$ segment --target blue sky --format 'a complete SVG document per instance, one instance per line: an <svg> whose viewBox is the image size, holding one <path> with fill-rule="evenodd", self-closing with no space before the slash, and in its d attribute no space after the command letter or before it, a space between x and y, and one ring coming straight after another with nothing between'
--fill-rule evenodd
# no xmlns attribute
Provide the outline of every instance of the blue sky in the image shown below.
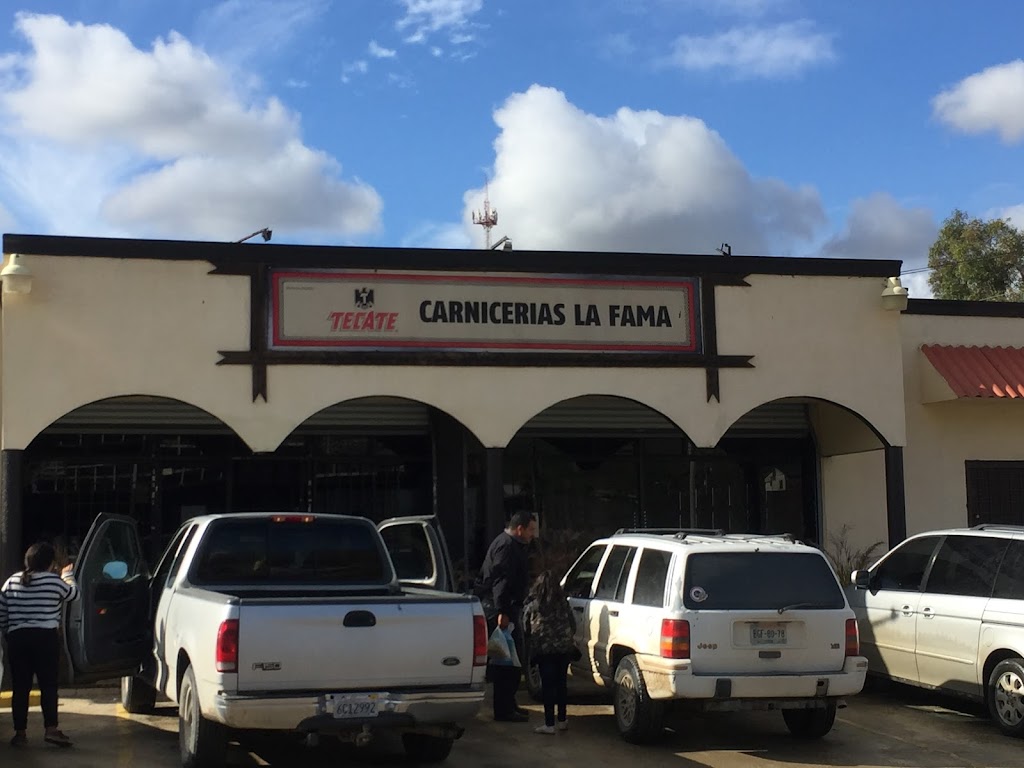
<svg viewBox="0 0 1024 768"><path fill-rule="evenodd" d="M979 216L1003 216L1024 224L1024 4L1012 0L815 2L808 0L404 0L16 0L5 5L0 57L0 230L23 233L231 240L270 226L275 242L481 248L484 234L470 219L482 206L485 179L500 220L492 237L509 236L516 248L710 253L724 241L737 253L904 259L907 271L921 266L941 221L957 206ZM926 295L923 272L907 275L914 295Z"/></svg>

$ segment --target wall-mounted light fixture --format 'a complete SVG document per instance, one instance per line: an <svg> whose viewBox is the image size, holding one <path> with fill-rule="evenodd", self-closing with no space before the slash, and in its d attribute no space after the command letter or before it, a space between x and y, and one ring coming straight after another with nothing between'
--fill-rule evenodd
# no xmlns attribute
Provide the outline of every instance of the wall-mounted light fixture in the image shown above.
<svg viewBox="0 0 1024 768"><path fill-rule="evenodd" d="M13 253L8 256L7 262L0 272L3 293L18 294L27 294L31 292L33 276L29 268L22 264L20 254Z"/></svg>
<svg viewBox="0 0 1024 768"><path fill-rule="evenodd" d="M909 294L907 289L903 286L899 277L891 277L886 278L885 287L881 295L883 309L903 312L908 306Z"/></svg>

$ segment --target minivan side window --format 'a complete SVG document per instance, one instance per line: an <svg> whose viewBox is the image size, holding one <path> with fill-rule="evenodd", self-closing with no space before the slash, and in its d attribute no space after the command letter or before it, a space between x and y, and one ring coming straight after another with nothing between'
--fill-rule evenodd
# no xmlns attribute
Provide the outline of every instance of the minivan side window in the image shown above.
<svg viewBox="0 0 1024 768"><path fill-rule="evenodd" d="M636 547L613 546L604 564L595 592L595 599L610 600L623 600L625 588Z"/></svg>
<svg viewBox="0 0 1024 768"><path fill-rule="evenodd" d="M1009 546L1005 554L996 580L992 597L1000 599L1007 599L1024 600L1024 541L1015 540L1010 542Z"/></svg>
<svg viewBox="0 0 1024 768"><path fill-rule="evenodd" d="M870 588L874 590L919 591L927 568L940 537L928 536L907 541L891 553L872 573Z"/></svg>
<svg viewBox="0 0 1024 768"><path fill-rule="evenodd" d="M639 562L633 596L632 604L663 608L666 582L673 553L667 551L654 549L645 549Z"/></svg>
<svg viewBox="0 0 1024 768"><path fill-rule="evenodd" d="M1008 540L975 536L947 536L940 548L928 576L925 591L929 593L962 596L991 597L998 567L1007 548Z"/></svg>
<svg viewBox="0 0 1024 768"><path fill-rule="evenodd" d="M564 590L568 597L588 599L591 597L591 587L606 548L605 545L596 545L589 548L568 574L565 581Z"/></svg>

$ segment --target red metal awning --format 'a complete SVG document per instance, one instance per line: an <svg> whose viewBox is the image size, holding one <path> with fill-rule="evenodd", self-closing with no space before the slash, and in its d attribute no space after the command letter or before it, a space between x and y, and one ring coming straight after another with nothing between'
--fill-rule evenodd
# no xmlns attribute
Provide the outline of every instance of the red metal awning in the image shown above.
<svg viewBox="0 0 1024 768"><path fill-rule="evenodd" d="M922 345L921 351L937 372L945 381L956 398L993 398L1024 399L1024 348L1016 347Z"/></svg>

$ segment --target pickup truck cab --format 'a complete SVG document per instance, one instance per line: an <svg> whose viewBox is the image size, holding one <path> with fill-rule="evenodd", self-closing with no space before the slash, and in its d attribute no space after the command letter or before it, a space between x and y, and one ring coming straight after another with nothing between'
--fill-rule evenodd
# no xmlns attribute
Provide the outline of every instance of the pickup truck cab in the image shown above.
<svg viewBox="0 0 1024 768"><path fill-rule="evenodd" d="M65 636L76 682L122 678L122 703L129 712L149 712L159 692L178 705L182 766L222 766L233 731L292 731L314 740L323 733L364 745L381 729L399 730L407 753L423 762L444 760L462 731L459 722L474 716L482 702L486 659L486 624L479 600L434 588L451 588L451 568L440 532L430 517L391 519L378 528L364 518L324 515L260 513L203 516L187 521L176 533L152 572L147 568L134 522L126 517L99 516L87 535L74 570L82 595L68 607Z"/></svg>

